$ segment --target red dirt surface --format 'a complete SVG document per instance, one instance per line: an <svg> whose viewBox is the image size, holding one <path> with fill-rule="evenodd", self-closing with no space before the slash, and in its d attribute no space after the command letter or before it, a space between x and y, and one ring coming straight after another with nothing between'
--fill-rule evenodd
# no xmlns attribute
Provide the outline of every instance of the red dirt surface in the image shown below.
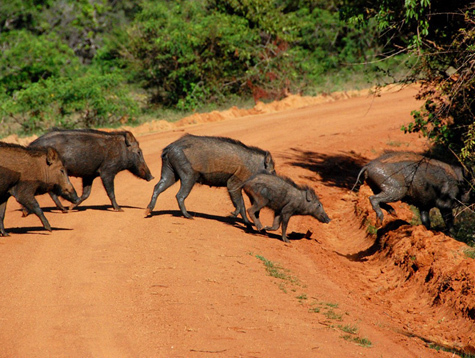
<svg viewBox="0 0 475 358"><path fill-rule="evenodd" d="M134 129L155 179L148 183L122 171L116 178L116 197L125 212L114 212L99 180L94 183L91 197L76 210L66 215L58 211L48 196L37 197L54 229L52 233L45 231L34 214L22 219L19 205L11 198L7 208L5 227L12 236L0 239L0 357L376 357L450 357L454 354L429 349L429 343L473 352L475 327L474 262L462 253L466 246L440 233L428 231L422 226L410 226L411 213L404 204L394 204L398 217L387 216L377 235L367 234L367 222L374 222L374 215L367 199L372 192L364 185L359 195L350 191L361 165L388 150L423 151L427 143L416 135L403 135L400 126L410 121L410 111L419 107L414 97L418 89L410 87L402 90L392 89L375 96L364 93L335 95L313 99L292 96L280 102L266 105L261 103L248 112L234 108L226 112L192 116L172 125L159 121ZM175 198L177 184L159 196L152 218L144 218L145 207L160 176L161 149L185 133L226 136L272 151L278 172L314 187L332 221L324 225L309 217L292 217L289 224L291 245L280 241L280 231L267 234L248 232L241 221L227 217L233 208L225 189L196 185L185 203L194 220L185 219L179 211ZM264 263L278 267L278 275L270 276ZM271 213L263 210L261 217L264 224L271 222ZM80 182L72 177L73 184L80 190ZM358 345L365 340L371 343L370 347Z"/></svg>

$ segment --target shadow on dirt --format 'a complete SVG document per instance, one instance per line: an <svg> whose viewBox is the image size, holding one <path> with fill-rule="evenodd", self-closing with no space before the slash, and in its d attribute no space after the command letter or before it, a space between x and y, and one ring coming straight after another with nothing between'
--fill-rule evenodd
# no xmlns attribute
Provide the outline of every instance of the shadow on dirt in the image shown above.
<svg viewBox="0 0 475 358"><path fill-rule="evenodd" d="M376 238L373 244L368 248L357 253L349 255L344 255L338 254L345 257L351 261L355 261L360 262L367 261L369 257L373 255L382 249L381 242L382 237L388 233L396 230L405 225L411 225L406 221L398 219L390 222L376 231Z"/></svg>
<svg viewBox="0 0 475 358"><path fill-rule="evenodd" d="M270 233L266 231L257 231L257 230L253 228L249 229L248 228L244 228L246 233L252 234L260 236L264 236L273 239L277 240L282 241L282 235L280 234ZM306 234L302 233L292 232L287 234L287 239L290 241L296 241L304 239L306 239L310 240L310 238L306 238Z"/></svg>
<svg viewBox="0 0 475 358"><path fill-rule="evenodd" d="M107 211L115 212L114 211L112 205L86 205L82 206L83 205L80 206L75 208L70 211L73 212L80 212L88 210ZM63 213L60 209L55 206L50 206L52 207L42 207L43 212L56 213L63 214ZM145 208L138 207L134 206L130 206L124 205L125 206L121 206L120 205L121 209L136 209L145 210ZM20 209L16 211L23 211Z"/></svg>
<svg viewBox="0 0 475 358"><path fill-rule="evenodd" d="M187 212L194 218L202 218L206 219L225 223L231 225L233 225L238 222L244 224L243 220L241 218L237 218L230 216L220 216L201 213L190 211ZM150 217L160 216L165 215L169 215L175 217L180 217L185 219L181 211L177 210L162 210L160 211L152 211Z"/></svg>
<svg viewBox="0 0 475 358"><path fill-rule="evenodd" d="M42 235L50 235L51 233L45 229L42 225L37 227L21 227L9 228L5 228L6 232L10 235L12 234L17 235L17 234ZM74 229L66 228L57 228L53 227L52 231L71 231Z"/></svg>
<svg viewBox="0 0 475 358"><path fill-rule="evenodd" d="M287 164L309 170L319 175L320 177L309 176L305 178L314 181L321 181L326 184L342 188L351 189L355 183L358 174L363 165L367 163L368 159L359 155L352 151L348 152L343 152L340 154L330 155L309 151L304 151L294 148L290 148L291 152L282 155L283 159L287 160Z"/></svg>
<svg viewBox="0 0 475 358"><path fill-rule="evenodd" d="M282 241L282 236L279 234L270 233L265 231L257 231L255 228L247 226L244 222L239 216L238 218L231 216L222 216L212 215L208 214L189 211L189 214L194 218L203 218L203 219L216 221L230 225L240 229L247 233L260 236L265 236L270 238ZM150 217L165 215L169 215L175 217L180 217L185 219L181 211L177 210L165 210L161 211L153 211ZM287 237L290 241L295 240L300 240L306 238L306 234L293 232L287 235Z"/></svg>

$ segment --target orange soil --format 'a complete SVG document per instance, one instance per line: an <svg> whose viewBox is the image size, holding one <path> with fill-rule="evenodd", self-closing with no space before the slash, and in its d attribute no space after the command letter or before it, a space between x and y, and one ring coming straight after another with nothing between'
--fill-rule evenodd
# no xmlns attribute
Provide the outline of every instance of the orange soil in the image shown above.
<svg viewBox="0 0 475 358"><path fill-rule="evenodd" d="M52 233L43 230L37 217L22 218L19 205L11 198L7 209L5 225L11 236L0 240L0 357L406 357L448 357L453 355L428 348L428 342L473 352L475 309L474 281L475 263L462 254L465 246L440 233L428 231L422 226L408 226L411 215L405 204L394 204L398 217L387 216L377 235L367 235L365 223L375 219L367 198L372 192L364 185L359 195L350 191L361 165L390 149L422 152L427 143L416 135L403 135L400 126L410 121L410 111L419 106L414 97L418 89L410 87L402 90L394 88L376 96L364 94L343 94L311 99L293 96L277 103L259 104L249 112L237 109L186 118L175 124L157 121L132 130L137 134L147 162L156 178L148 183L122 171L116 178L116 197L124 212L114 212L99 180L95 182L90 198L75 211L64 215L56 209L48 196L37 197L54 229ZM152 218L144 218L144 212L160 173L160 150L185 133L226 136L272 151L278 172L315 188L332 222L326 226L309 217L292 217L289 224L291 244L280 242L280 232L266 234L247 232L240 221L227 217L233 208L225 189L196 186L185 203L195 220L185 219L179 211L175 198L177 184L159 196ZM264 259L282 267L283 278L272 277L265 271ZM352 338L365 338L372 343L370 349L352 342ZM271 213L262 211L262 223L270 223ZM344 333L345 328L355 328L356 334ZM73 177L73 184L80 189L80 182ZM312 234L310 238L303 237L308 229Z"/></svg>

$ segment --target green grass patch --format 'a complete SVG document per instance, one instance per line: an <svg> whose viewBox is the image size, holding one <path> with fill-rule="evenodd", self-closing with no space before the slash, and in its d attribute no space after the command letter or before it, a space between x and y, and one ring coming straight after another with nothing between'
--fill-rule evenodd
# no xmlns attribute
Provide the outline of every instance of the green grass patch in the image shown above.
<svg viewBox="0 0 475 358"><path fill-rule="evenodd" d="M347 325L341 326L343 325L338 325L338 328L344 332L347 333L355 335L358 333L358 327L355 325Z"/></svg>
<svg viewBox="0 0 475 358"><path fill-rule="evenodd" d="M322 314L329 319L334 320L341 321L343 315L335 312L333 309L328 309L327 311Z"/></svg>
<svg viewBox="0 0 475 358"><path fill-rule="evenodd" d="M370 220L366 219L365 220L364 224L366 227L366 232L371 235L376 235L378 230L377 228Z"/></svg>
<svg viewBox="0 0 475 358"><path fill-rule="evenodd" d="M279 289L285 293L286 293L290 290L292 293L298 291L292 286L306 287L302 286L298 278L290 274L290 270L284 268L278 264L271 261L260 255L253 255L258 259L264 264L266 271L268 275L275 278L279 280L278 285ZM301 302L307 299L307 294L303 293L295 297ZM287 286L291 285L290 288Z"/></svg>
<svg viewBox="0 0 475 358"><path fill-rule="evenodd" d="M465 249L464 252L465 256L472 259L475 259L475 248L468 248L470 249Z"/></svg>
<svg viewBox="0 0 475 358"><path fill-rule="evenodd" d="M350 335L345 335L341 337L350 342L360 345L360 346L368 348L372 346L372 342L368 339L367 338L363 338L356 336L357 337Z"/></svg>
<svg viewBox="0 0 475 358"><path fill-rule="evenodd" d="M298 278L290 274L290 270L284 268L277 263L271 261L260 255L255 255L256 258L262 261L264 265L269 276L289 282L294 285L301 286L301 284Z"/></svg>

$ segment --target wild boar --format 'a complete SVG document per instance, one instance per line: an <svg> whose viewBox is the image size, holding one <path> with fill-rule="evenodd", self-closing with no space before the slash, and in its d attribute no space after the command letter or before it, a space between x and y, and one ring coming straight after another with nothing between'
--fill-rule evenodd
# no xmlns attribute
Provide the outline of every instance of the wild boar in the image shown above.
<svg viewBox="0 0 475 358"><path fill-rule="evenodd" d="M398 152L392 152L383 155L364 166L358 174L357 183L362 175L374 193L369 199L381 223L384 217L381 207L391 214L395 214L394 209L386 203L401 201L414 205L419 209L422 223L430 230L429 210L434 207L439 208L448 230L453 226L454 217L452 211L460 201L467 201L469 194L462 168L452 165L414 153Z"/></svg>
<svg viewBox="0 0 475 358"><path fill-rule="evenodd" d="M288 243L286 232L289 219L294 215L310 215L323 223L329 223L331 220L327 215L318 197L313 189L304 185L298 185L290 179L282 176L260 173L247 180L243 185L244 192L248 195L252 205L246 210L259 231L264 230L274 231L279 229L282 223L282 240ZM274 219L272 227L267 226L263 227L258 216L260 209L267 207L274 211Z"/></svg>
<svg viewBox="0 0 475 358"><path fill-rule="evenodd" d="M51 231L51 227L34 196L50 192L60 195L75 204L79 199L74 188L70 182L59 155L57 151L52 148L27 148L17 145L4 143L0 142L0 166L8 170L9 184L2 182L2 192L0 198L0 232L3 237L7 235L4 228L4 220L7 201L10 196L14 196L19 203L39 217L45 229Z"/></svg>
<svg viewBox="0 0 475 358"><path fill-rule="evenodd" d="M0 200L6 196L4 195L8 195L8 192L10 188L17 184L20 178L20 173L15 171L10 170L7 168L0 166Z"/></svg>
<svg viewBox="0 0 475 358"><path fill-rule="evenodd" d="M270 173L275 173L274 162L270 153L259 148L246 145L239 141L224 137L198 136L187 134L163 149L161 178L154 188L153 194L145 215L150 216L159 195L177 181L181 180L181 186L176 196L180 210L186 218L192 218L186 209L184 201L196 183L217 187L226 187L235 208L231 215L235 217L240 214L247 225L251 224L246 215L244 202L241 191L242 183L256 173L263 171Z"/></svg>
<svg viewBox="0 0 475 358"><path fill-rule="evenodd" d="M74 130L64 130L54 129L32 142L29 146L34 148L47 146L55 148L59 153L70 176L82 178L83 190L79 202L74 206L78 206L90 196L93 180L100 175L104 187L115 211L122 211L116 201L114 187L114 179L118 172L127 170L138 177L150 181L153 177L145 161L138 142L132 133L128 131L118 131L108 132L88 129ZM53 193L52 198L61 210L67 211Z"/></svg>

